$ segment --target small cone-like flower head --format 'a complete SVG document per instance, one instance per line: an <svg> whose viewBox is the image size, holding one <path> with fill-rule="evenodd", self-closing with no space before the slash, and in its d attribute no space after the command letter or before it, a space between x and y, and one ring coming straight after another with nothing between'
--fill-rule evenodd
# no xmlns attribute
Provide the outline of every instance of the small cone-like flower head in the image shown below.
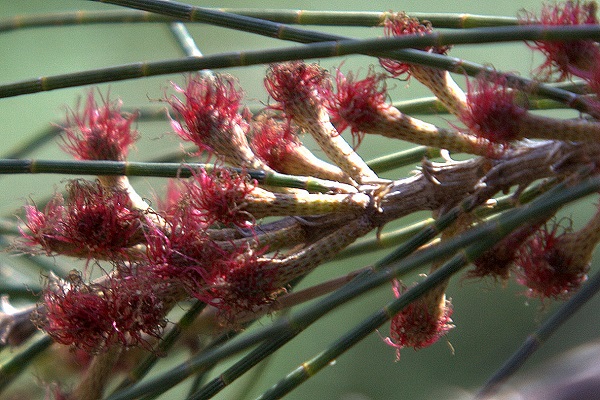
<svg viewBox="0 0 600 400"><path fill-rule="evenodd" d="M328 109L332 116L332 120L336 125L339 133L350 126L352 133L360 144L365 132L378 120L382 118L382 111L389 109L390 105L386 103L386 98L387 94L385 82L385 76L381 74L377 74L370 68L366 78L359 80L355 79L354 75L350 73L346 76L338 69L336 73L336 79L337 91L332 95L328 105Z"/></svg>
<svg viewBox="0 0 600 400"><path fill-rule="evenodd" d="M427 21L420 22L417 18L411 18L403 12L399 12L387 17L384 23L384 31L386 36L420 35L432 32L432 25ZM403 75L409 75L411 66L412 65L398 61L389 59L379 59L380 65L394 77L399 77ZM441 47L429 47L423 50L439 54L444 54L448 51L448 47L445 46Z"/></svg>
<svg viewBox="0 0 600 400"><path fill-rule="evenodd" d="M310 108L319 108L326 98L328 98L331 90L331 84L327 71L322 68L317 64L307 64L301 61L295 61L287 63L275 64L270 66L264 82L267 90L270 96L279 103L275 108L284 111L289 118L292 118L299 114L304 116L307 113L311 113ZM317 119L319 115L310 115L309 118L313 120Z"/></svg>
<svg viewBox="0 0 600 400"><path fill-rule="evenodd" d="M294 154L297 148L302 145L292 126L288 123L279 123L272 119L268 119L253 124L253 132L251 142L251 146L255 154L275 170L280 171L280 166L284 164L287 158Z"/></svg>
<svg viewBox="0 0 600 400"><path fill-rule="evenodd" d="M551 226L545 225L536 231L520 249L517 264L517 281L528 288L527 296L539 298L543 300L548 298L561 299L568 297L581 286L586 279L589 268L589 262L588 257L582 257L577 251L585 238L574 237L577 233L570 232L570 228L563 228L557 222Z"/></svg>
<svg viewBox="0 0 600 400"><path fill-rule="evenodd" d="M50 285L45 291L43 297L45 313L38 315L36 323L57 342L66 345L70 345L89 352L96 352L106 350L114 343L120 343L125 346L137 346L150 347L142 334L159 337L165 324L162 300L156 295L149 279L131 276L110 277L105 284L85 284L80 275L71 276L69 282Z"/></svg>
<svg viewBox="0 0 600 400"><path fill-rule="evenodd" d="M131 209L128 193L122 190L106 188L99 184L81 180L74 180L67 187L68 195L66 202L60 194L56 195L47 205L43 212L33 205L25 206L26 225L30 232L21 231L27 245L41 246L48 254L55 253L89 258L94 257L105 259L118 254L125 254L127 248L139 242L142 238L141 231L143 217L140 211Z"/></svg>
<svg viewBox="0 0 600 400"><path fill-rule="evenodd" d="M472 134L478 137L500 145L505 145L512 141L520 139L519 123L527 111L517 103L517 93L506 86L506 77L496 74L479 76L474 83L468 83L467 104L461 117L461 121L467 126Z"/></svg>
<svg viewBox="0 0 600 400"><path fill-rule="evenodd" d="M450 330L454 327L451 317L452 313L452 307L449 301L443 295L439 304L433 305L428 305L423 296L410 304L392 318L390 329L390 336L385 339L386 343L397 349L397 361L400 356L399 352L401 348L411 347L417 350L431 345L436 342ZM404 290L401 283L395 280L393 284L394 295L399 298Z"/></svg>
<svg viewBox="0 0 600 400"><path fill-rule="evenodd" d="M467 278L479 278L488 277L505 282L508 280L511 269L518 256L518 249L525 243L526 239L538 229L539 224L530 224L516 230L507 236L490 249L485 252L473 262L475 268L467 273Z"/></svg>
<svg viewBox="0 0 600 400"><path fill-rule="evenodd" d="M573 75L586 79L589 75L589 70L594 66L593 62L600 52L597 42L590 40L558 41L540 41L529 44L532 49L540 51L546 58L545 62L538 68L540 72L546 79L556 72L560 74L558 79L562 80ZM551 4L545 4L539 17L527 12L522 19L522 23L529 24L540 24L550 26L564 26L598 24L597 13L597 4L593 1L572 1L568 1Z"/></svg>
<svg viewBox="0 0 600 400"><path fill-rule="evenodd" d="M197 291L194 296L218 308L223 318L228 322L233 322L237 314L257 312L260 307L271 305L280 294L285 293L285 289L281 287L280 274L277 268L270 265L267 259L260 257L266 250L255 251L242 247L230 253L215 263L215 267L206 279L206 286Z"/></svg>
<svg viewBox="0 0 600 400"><path fill-rule="evenodd" d="M208 226L218 222L227 225L232 224L241 227L247 227L252 225L253 217L243 210L244 198L255 189L257 185L255 181L251 181L247 175L234 173L225 168L216 168L210 172L202 169L194 174L193 179L186 187L189 194L190 204L205 221Z"/></svg>
<svg viewBox="0 0 600 400"><path fill-rule="evenodd" d="M79 160L110 160L121 161L125 160L131 145L136 141L138 136L137 131L130 129L137 116L121 113L121 101L112 102L107 98L102 105L98 105L95 100L93 91L90 90L83 110L72 111L70 116L67 116L67 125L63 128L65 136L62 148Z"/></svg>
<svg viewBox="0 0 600 400"><path fill-rule="evenodd" d="M200 150L226 158L233 158L235 162L247 163L252 161L243 159L246 155L241 156L237 153L247 150L248 146L244 133L247 125L239 111L242 94L235 79L228 75L203 76L196 74L188 77L187 86L183 88L173 84L174 89L183 95L183 100L173 95L167 100L176 114L175 118L171 120L172 129L184 140L193 142Z"/></svg>

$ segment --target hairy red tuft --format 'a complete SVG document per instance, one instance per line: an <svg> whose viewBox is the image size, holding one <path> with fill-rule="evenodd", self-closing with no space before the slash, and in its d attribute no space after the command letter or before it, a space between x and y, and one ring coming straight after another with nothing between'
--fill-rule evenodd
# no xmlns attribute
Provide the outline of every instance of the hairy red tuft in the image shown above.
<svg viewBox="0 0 600 400"><path fill-rule="evenodd" d="M393 317L390 328L390 336L384 340L386 343L397 349L397 360L400 356L399 352L401 348L411 347L417 350L429 346L438 341L440 337L444 336L450 329L454 328L451 317L452 313L452 306L448 300L442 300L443 304L439 305L440 309L432 311L430 307L422 297L413 302ZM393 285L393 290L397 299L405 289L399 281L394 280Z"/></svg>
<svg viewBox="0 0 600 400"><path fill-rule="evenodd" d="M301 61L295 61L287 63L274 64L269 67L264 83L269 95L280 104L272 108L284 111L288 117L293 117L298 112L298 108L303 108L308 103L314 105L318 105L322 103L324 99L328 98L331 90L331 84L327 71L322 68L317 64L307 64Z"/></svg>
<svg viewBox="0 0 600 400"><path fill-rule="evenodd" d="M563 80L573 75L581 78L588 79L590 69L594 67L593 60L597 58L600 51L596 42L592 40L552 41L541 40L528 43L529 47L542 53L546 58L545 62L538 68L540 74L547 79L555 72L560 73L558 80ZM539 18L532 13L525 13L521 20L522 24L540 24L550 26L564 26L598 24L597 15L597 5L594 1L584 2L578 1L566 1L562 3L544 4Z"/></svg>
<svg viewBox="0 0 600 400"><path fill-rule="evenodd" d="M138 139L137 131L130 129L137 116L121 113L121 101L112 102L107 98L102 100L104 104L100 106L95 102L93 89L88 94L84 108L81 112L79 103L76 110L67 115L67 123L63 130L65 135L62 147L68 153L81 160L112 160L121 161L125 160L130 146Z"/></svg>
<svg viewBox="0 0 600 400"><path fill-rule="evenodd" d="M277 170L289 154L293 153L295 148L301 145L295 129L288 122L278 122L272 119L267 119L253 124L252 136L250 144L254 153L270 167Z"/></svg>
<svg viewBox="0 0 600 400"><path fill-rule="evenodd" d="M336 73L336 77L337 91L332 96L328 104L328 109L331 114L332 120L336 125L339 133L349 126L358 144L362 141L364 134L375 121L381 117L381 112L391 107L386 102L387 90L386 92L385 77L383 74L376 74L371 68L365 79L357 80L351 72L346 76L338 69Z"/></svg>
<svg viewBox="0 0 600 400"><path fill-rule="evenodd" d="M519 122L526 113L526 109L517 104L515 91L507 87L505 76L497 74L479 76L474 83L468 83L467 104L460 119L469 129L472 134L480 138L488 140L493 143L505 145L512 141L520 139Z"/></svg>
<svg viewBox="0 0 600 400"><path fill-rule="evenodd" d="M212 154L218 150L218 143L222 141L221 136L226 134L235 125L244 125L245 123L239 111L242 92L238 89L236 79L227 75L219 75L207 77L197 74L188 76L186 88L182 88L173 84L176 91L184 95L183 101L173 94L167 101L177 115L171 120L171 124L176 133L184 140L192 142L198 146L201 151L206 151Z"/></svg>
<svg viewBox="0 0 600 400"><path fill-rule="evenodd" d="M467 272L467 278L477 278L490 277L496 280L507 281L509 277L511 269L518 256L518 251L525 241L531 235L539 228L539 224L529 224L514 231L503 239L490 249L485 252L473 262L475 268Z"/></svg>
<svg viewBox="0 0 600 400"><path fill-rule="evenodd" d="M265 248L257 252L243 247L232 252L218 261L206 281L206 286L198 291L194 296L219 309L222 316L229 322L233 322L239 313L248 312L257 312L261 306L267 306L273 303L277 296L286 292L279 284L279 271L271 266L266 259L259 258L266 250Z"/></svg>
<svg viewBox="0 0 600 400"><path fill-rule="evenodd" d="M165 325L162 299L158 298L149 280L131 276L109 277L105 283L85 284L80 275L70 277L68 282L49 286L44 292L43 297L45 313L37 322L44 331L57 342L66 345L70 345L88 352L96 352L106 350L114 343L120 343L125 346L142 346L149 349L151 345L142 337L143 333L159 338Z"/></svg>
<svg viewBox="0 0 600 400"><path fill-rule="evenodd" d="M575 254L569 254L569 247L563 246L562 238L570 232L570 228L564 228L558 223L554 223L550 228L547 224L537 230L520 249L517 262L517 281L528 288L527 296L539 298L543 300L548 298L563 299L570 296L587 278L588 265L575 265ZM559 234L562 229L563 233Z"/></svg>
<svg viewBox="0 0 600 400"><path fill-rule="evenodd" d="M40 245L48 254L55 253L90 258L110 258L118 254L124 254L127 248L139 242L142 238L140 227L143 216L140 211L130 209L129 194L125 190L108 189L99 184L81 180L70 181L67 189L68 197L66 202L59 193L48 204L43 212L31 205L25 207L26 225L31 233L21 231L27 245Z"/></svg>
<svg viewBox="0 0 600 400"><path fill-rule="evenodd" d="M209 237L206 232L207 226L202 216L197 214L189 205L189 199L185 198L179 208L172 208L169 213L164 216L167 226L164 231L155 227L151 227L146 234L147 250L147 264L144 268L154 275L173 283L186 290L191 291L203 284L204 280L213 267L214 260L219 259L224 253Z"/></svg>
<svg viewBox="0 0 600 400"><path fill-rule="evenodd" d="M408 35L420 35L432 32L432 25L427 21L420 22L418 19L407 16L404 12L387 15L384 24L384 31L385 35L394 37ZM390 59L380 58L379 61L380 65L394 77L398 77L405 75L409 76L411 65L400 61ZM440 54L444 54L448 51L449 47L443 46L441 47L426 47L424 51Z"/></svg>
<svg viewBox="0 0 600 400"><path fill-rule="evenodd" d="M193 173L193 180L186 185L190 200L190 204L208 225L219 223L241 227L250 227L253 222L253 217L243 210L244 198L256 188L256 182L249 179L248 175L235 173L225 168L216 168L210 172L203 169Z"/></svg>

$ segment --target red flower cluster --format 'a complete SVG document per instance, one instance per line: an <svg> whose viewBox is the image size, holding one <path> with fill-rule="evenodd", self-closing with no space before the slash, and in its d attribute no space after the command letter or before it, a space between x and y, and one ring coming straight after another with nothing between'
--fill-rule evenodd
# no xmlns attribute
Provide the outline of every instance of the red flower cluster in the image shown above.
<svg viewBox="0 0 600 400"><path fill-rule="evenodd" d="M257 252L247 248L241 247L234 251L228 252L226 256L216 261L208 276L205 280L205 284L194 293L195 297L208 303L219 309L222 317L229 322L235 322L235 316L242 312L257 313L261 306L272 304L278 295L286 291L281 286L279 279L280 272L270 264L268 260L260 257L266 249L261 250Z"/></svg>
<svg viewBox="0 0 600 400"><path fill-rule="evenodd" d="M138 138L137 131L130 129L137 116L133 115L121 114L121 101L111 103L107 97L102 106L98 106L94 98L94 93L90 90L84 108L80 113L78 105L77 111L71 111L71 117L67 116L67 125L63 128L65 135L63 149L77 159L84 160L112 160L121 161L125 160L130 147Z"/></svg>
<svg viewBox="0 0 600 400"><path fill-rule="evenodd" d="M328 73L316 64L307 64L301 61L294 61L289 63L279 64L274 64L270 66L264 81L265 86L270 96L280 104L272 107L275 109L284 111L288 118L292 118L302 110L306 109L306 103L316 106L323 104L325 99L329 98L331 90L331 84Z"/></svg>
<svg viewBox="0 0 600 400"><path fill-rule="evenodd" d="M589 267L587 263L581 265L576 262L578 254L574 254L571 248L563 243L563 239L570 234L570 229L566 229L564 233L558 234L562 227L556 222L551 228L544 226L536 231L519 250L517 265L517 281L528 288L527 295L530 297L563 299L568 297L579 288L586 279Z"/></svg>
<svg viewBox="0 0 600 400"><path fill-rule="evenodd" d="M338 69L336 73L336 83L337 91L331 95L328 105L328 110L331 114L332 121L336 124L338 132L341 132L349 126L359 145L365 133L374 122L381 117L381 111L387 109L391 106L386 103L387 92L385 82L385 75L375 73L371 68L365 79L358 80L350 73L346 76Z"/></svg>
<svg viewBox="0 0 600 400"><path fill-rule="evenodd" d="M505 76L497 74L491 75L481 75L472 83L468 83L467 106L461 116L461 121L468 127L470 132L480 138L486 139L493 143L505 145L512 141L520 139L519 122L526 113L526 109L517 104L517 92L507 87Z"/></svg>
<svg viewBox="0 0 600 400"><path fill-rule="evenodd" d="M522 227L514 231L496 244L473 262L475 268L467 273L467 278L479 278L488 277L505 282L509 279L510 272L518 256L518 250L526 241L528 237L538 229L539 225L535 224L531 224Z"/></svg>
<svg viewBox="0 0 600 400"><path fill-rule="evenodd" d="M257 156L264 161L267 165L275 170L280 166L289 155L293 153L295 148L301 145L293 127L288 123L279 123L271 119L254 123L251 144L252 149Z"/></svg>
<svg viewBox="0 0 600 400"><path fill-rule="evenodd" d="M106 188L99 184L81 180L70 181L67 188L68 196L66 202L59 193L47 204L43 212L33 205L25 206L26 225L31 233L22 231L26 246L39 246L49 254L64 254L78 257L108 259L118 254L123 256L129 247L143 240L141 232L143 217L142 213L129 207L129 196L126 191Z"/></svg>
<svg viewBox="0 0 600 400"><path fill-rule="evenodd" d="M43 294L45 314L41 321L37 321L41 326L55 341L91 352L106 350L111 344L120 343L125 346L138 346L151 348L141 334L159 337L165 324L161 309L164 305L162 299L156 293L156 289L146 277L129 276L109 277L105 283L85 284L80 276L71 276L69 282L48 287Z"/></svg>
<svg viewBox="0 0 600 400"><path fill-rule="evenodd" d="M595 64L600 55L600 49L595 41L591 40L557 41L546 41L540 40L528 44L532 49L540 51L546 58L545 62L539 67L539 71L548 79L555 71L560 74L558 79L562 80L574 75L588 80L590 76L590 70L596 69ZM597 4L593 1L588 2L574 1L569 0L563 3L549 4L544 5L539 18L532 13L525 13L521 22L525 24L540 24L550 26L564 26L598 24L597 13Z"/></svg>
<svg viewBox="0 0 600 400"><path fill-rule="evenodd" d="M147 251L147 265L143 267L150 273L174 284L185 290L190 291L202 284L204 279L211 268L212 262L222 256L222 252L206 234L206 225L194 212L183 203L179 208L171 209L169 214L165 216L166 226L165 232L159 228L154 226L146 233Z"/></svg>
<svg viewBox="0 0 600 400"><path fill-rule="evenodd" d="M408 35L421 35L432 32L432 25L427 21L422 22L415 18L411 18L404 13L400 12L387 17L384 23L384 32L386 36L395 36L393 37ZM409 64L394 60L381 58L379 61L380 65L394 77L399 77L403 75L410 75L410 71L411 65ZM442 47L430 47L423 49L426 51L444 55L449 49L446 45Z"/></svg>
<svg viewBox="0 0 600 400"><path fill-rule="evenodd" d="M400 357L400 349L408 347L412 347L416 350L429 346L438 341L440 337L444 336L449 330L453 328L451 316L453 311L450 302L444 299L442 300L443 304L437 305L435 311L422 297L414 301L393 317L390 328L390 337L386 338L384 342L397 349L397 361ZM399 298L405 289L398 280L394 280L393 285L394 297Z"/></svg>
<svg viewBox="0 0 600 400"><path fill-rule="evenodd" d="M197 145L200 151L206 151L211 154L220 152L221 143L225 140L221 136L229 134L235 125L245 125L239 110L242 93L238 88L235 78L225 75L219 75L208 77L202 77L198 75L193 75L188 78L187 86L183 88L173 84L175 90L184 95L184 101L173 95L167 101L176 113L176 118L171 120L171 125L174 130L183 140L190 141Z"/></svg>
<svg viewBox="0 0 600 400"><path fill-rule="evenodd" d="M244 198L256 188L256 182L250 180L246 174L236 174L225 168L217 168L210 172L203 169L193 174L193 180L186 185L190 205L208 226L218 222L227 225L232 224L241 227L249 227L254 223L252 215L243 210Z"/></svg>

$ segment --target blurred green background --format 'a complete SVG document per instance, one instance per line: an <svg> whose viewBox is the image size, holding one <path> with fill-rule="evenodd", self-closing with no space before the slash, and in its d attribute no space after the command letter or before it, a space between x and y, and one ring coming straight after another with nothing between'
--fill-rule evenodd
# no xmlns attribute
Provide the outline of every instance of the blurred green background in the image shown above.
<svg viewBox="0 0 600 400"><path fill-rule="evenodd" d="M405 348L398 363L393 350L380 339L388 335L387 325L364 341L289 395L289 399L369 400L444 398L473 389L483 383L556 306L553 302L542 309L537 301L528 302L520 293L524 290L511 283L505 288L493 283L466 281L456 276L447 292L453 301L455 329L447 336L455 355L442 339L432 347L417 352ZM41 76L65 73L105 66L178 57L180 53L166 26L159 24L113 24L43 28L0 33L0 82L5 83ZM272 357L258 377L251 374L222 392L217 399L253 398L300 364L325 348L340 335L391 299L392 291L387 287L357 300L323 318ZM540 2L531 0L506 2L488 0L442 2L429 0L393 2L379 0L322 2L289 0L252 2L220 1L192 2L197 5L213 7L287 8L317 10L335 6L337 10L451 12L514 16L520 9L539 10ZM85 88L74 88L0 100L2 155L63 117L67 106L74 106L78 97L85 93ZM0 203L2 215L14 216L28 199L44 199L60 186L65 176L44 175L28 176L0 176ZM535 58L523 43L456 47L450 54L527 76L535 66ZM598 337L598 317L596 313L600 300L595 299L561 329L525 367L524 373L535 365L565 350ZM188 24L189 28L204 54L290 45L275 40L198 24ZM182 75L176 75L99 85L103 94L110 88L111 98L122 98L126 107L141 107L163 97L170 80L182 83ZM168 122L139 123L142 139L131 156L131 160L148 160L165 152L179 150L179 141L170 133ZM21 14L75 10L112 9L116 7L82 1L57 0L53 1L31 0L26 2L0 1L0 17L5 18ZM239 79L249 105L268 101L262 82L266 66L227 69ZM357 269L382 257L385 253L380 252L325 265L303 282L305 286ZM417 81L389 83L393 100L401 100L430 95ZM401 144L368 137L358 151L367 159L401 148ZM343 70L366 71L376 60L360 56L340 58L320 61L325 68L335 68L344 60ZM359 37L383 36L380 28L338 28L308 27ZM157 179L137 179L133 185L146 197L160 191L164 182ZM54 141L30 156L49 159L69 159ZM591 199L563 211L579 224L590 214ZM2 259L3 274L20 263L16 257L4 255ZM46 367L39 365L21 382L34 382ZM450 116L426 117L426 120L445 126ZM40 279L24 270L22 279L35 284ZM408 170L387 173L390 178L407 176ZM423 213L400 221L399 226L427 215ZM185 391L173 391L163 398L179 398ZM83 267L83 262L71 261L67 269ZM250 382L257 383L248 393L244 387ZM169 366L165 361L156 371Z"/></svg>

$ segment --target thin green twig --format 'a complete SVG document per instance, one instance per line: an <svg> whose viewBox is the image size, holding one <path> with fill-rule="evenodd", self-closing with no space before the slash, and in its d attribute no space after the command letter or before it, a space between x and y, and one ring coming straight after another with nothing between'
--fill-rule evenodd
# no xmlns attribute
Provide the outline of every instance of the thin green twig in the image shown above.
<svg viewBox="0 0 600 400"><path fill-rule="evenodd" d="M192 176L192 171L202 168L210 171L215 168L215 164L197 163L159 163L145 162L68 160L0 159L0 174L29 174L42 173L80 175L114 175L183 178ZM279 173L255 170L246 170L231 167L230 169L238 173L246 173L253 179L262 184L273 186L305 189L312 192L355 191L351 186L335 182L309 177L287 175Z"/></svg>
<svg viewBox="0 0 600 400"><path fill-rule="evenodd" d="M0 33L22 29L58 27L72 25L104 24L119 23L161 23L178 21L175 18L138 10L106 10L102 11L86 10L84 11L18 15L0 20ZM235 8L222 8L218 10L240 15L268 20L281 23L295 25L366 26L378 26L391 13L385 12L347 11L328 11L274 9ZM470 14L436 13L408 12L411 17L429 21L437 28L467 28L516 25L519 21L513 17L505 17Z"/></svg>
<svg viewBox="0 0 600 400"><path fill-rule="evenodd" d="M0 367L0 393L11 383L33 362L35 358L47 349L54 342L49 336L45 335L38 339L26 349L12 357Z"/></svg>
<svg viewBox="0 0 600 400"><path fill-rule="evenodd" d="M508 359L489 379L482 387L477 394L476 398L489 398L499 390L502 384L518 371L533 354L570 318L584 305L594 296L600 291L600 272L598 272L576 293L555 312L534 332L528 336L521 346Z"/></svg>

